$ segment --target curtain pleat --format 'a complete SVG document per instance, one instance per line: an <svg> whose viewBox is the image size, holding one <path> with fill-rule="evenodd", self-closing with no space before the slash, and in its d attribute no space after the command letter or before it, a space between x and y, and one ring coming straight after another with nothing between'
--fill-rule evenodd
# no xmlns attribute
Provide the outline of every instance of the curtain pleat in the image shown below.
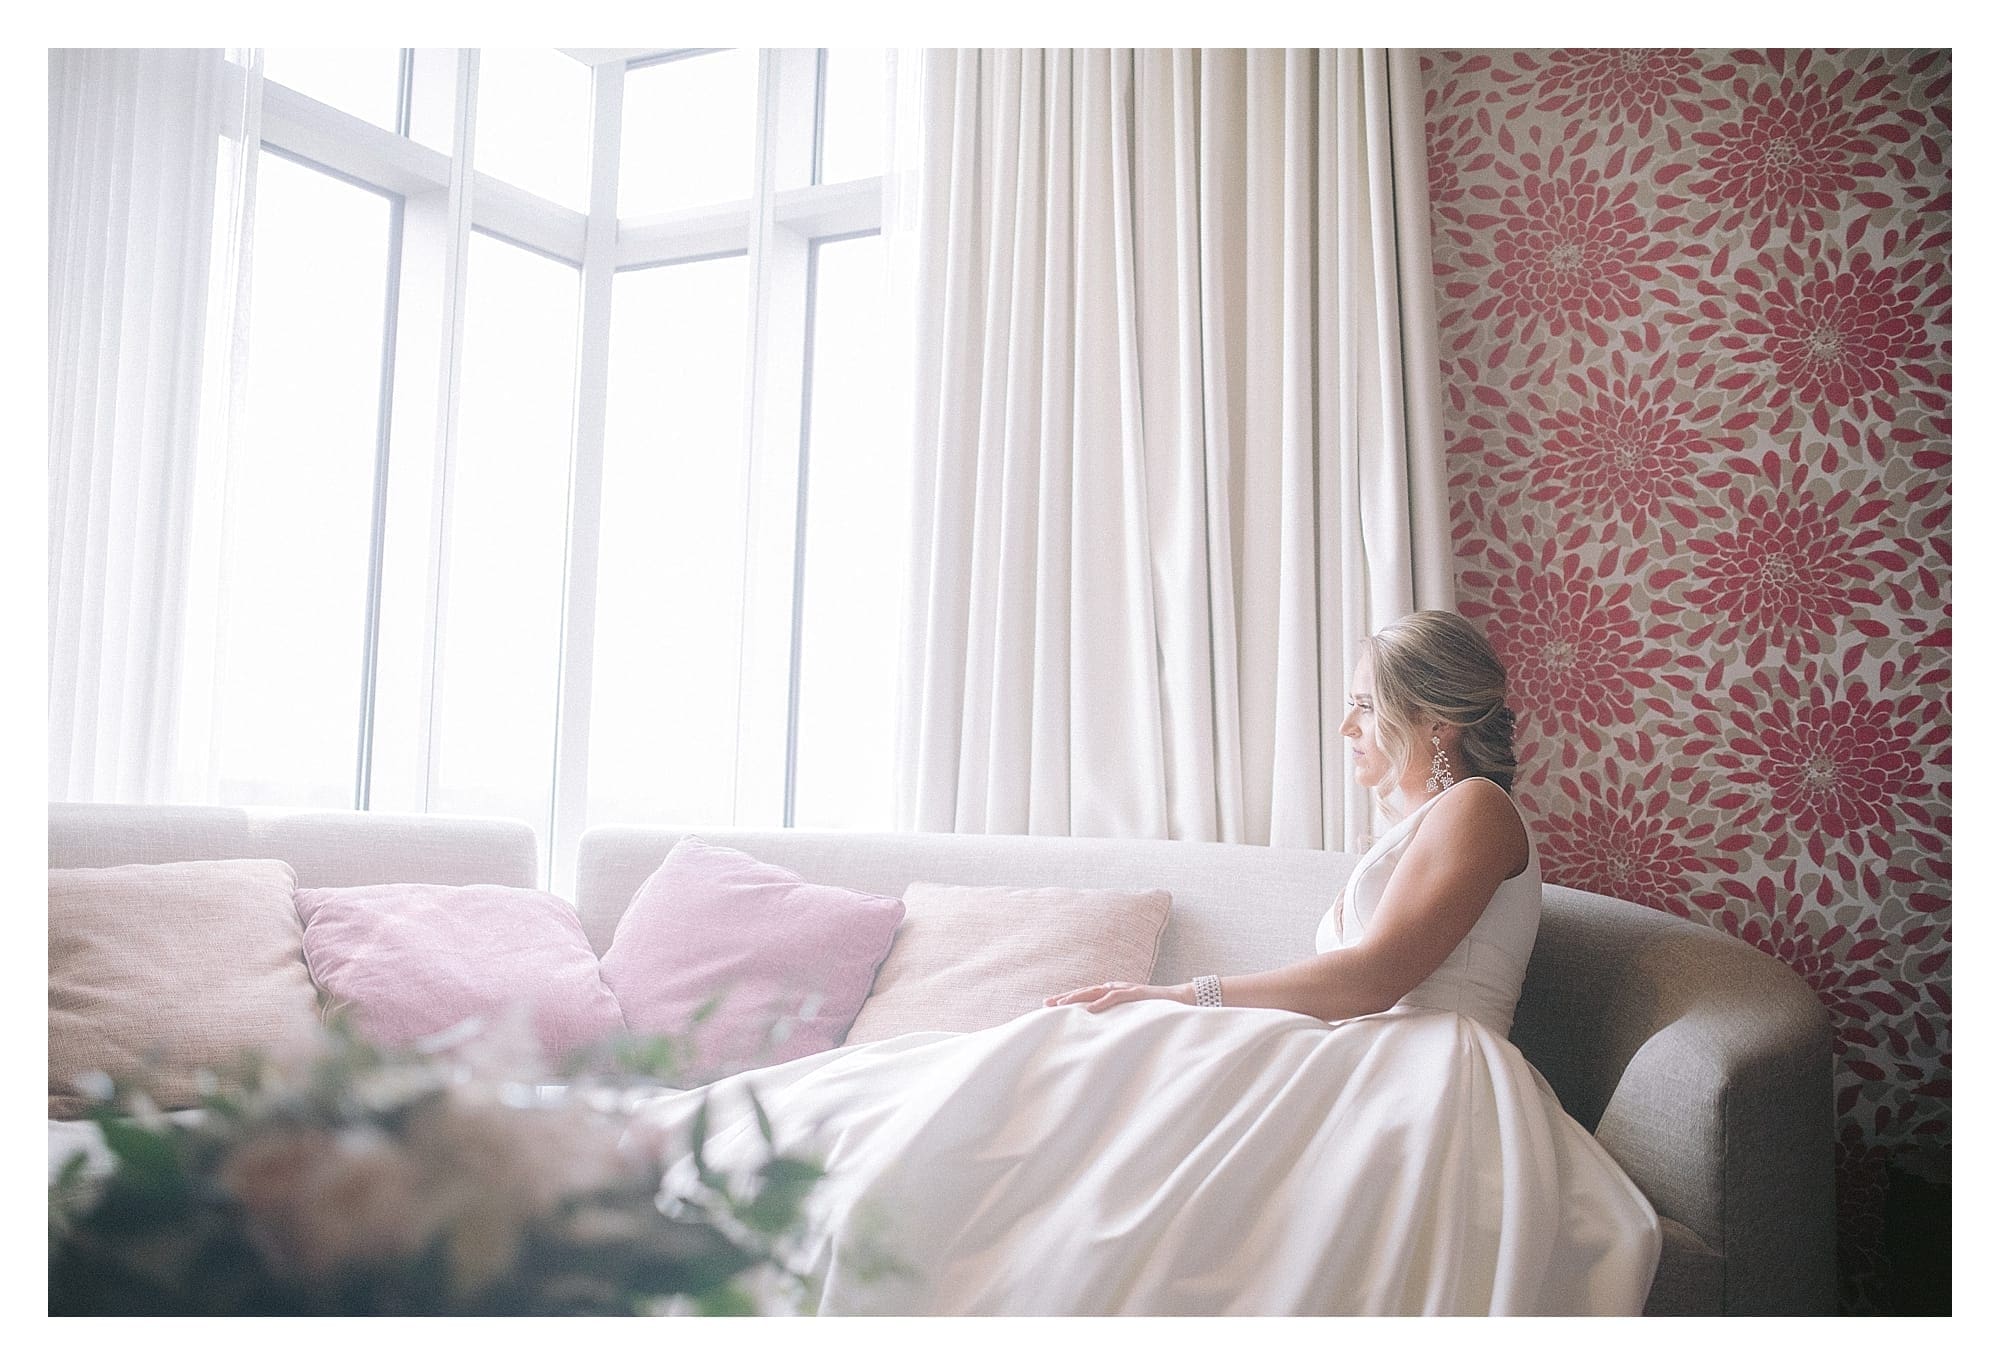
<svg viewBox="0 0 2000 1365"><path fill-rule="evenodd" d="M1287 50L1283 55L1281 160L1282 270L1276 305L1276 363L1279 380L1276 521L1278 552L1272 744L1270 843L1315 848L1323 842L1320 775L1325 746L1320 724L1321 690L1338 691L1345 681L1322 679L1318 645L1319 611L1315 441L1315 330L1316 142L1314 53Z"/></svg>
<svg viewBox="0 0 2000 1365"><path fill-rule="evenodd" d="M173 795L189 559L190 509L204 396L205 341L220 139L228 130L228 69L219 50L54 50L50 52L49 337L49 794L56 799L158 801Z"/></svg>
<svg viewBox="0 0 2000 1365"><path fill-rule="evenodd" d="M1246 348L1241 270L1230 268L1245 255L1244 157L1201 154L1201 149L1225 145L1233 113L1244 105L1247 68L1243 53L1224 52L1191 57L1198 80L1197 134L1183 152L1196 162L1199 239L1196 268L1201 354L1202 427L1197 458L1204 462L1205 511L1208 524L1208 619L1214 703L1213 736L1220 840L1252 843L1248 747L1242 683L1244 616L1239 590L1243 536L1239 469L1242 462L1243 394ZM1192 831L1178 837L1203 838Z"/></svg>
<svg viewBox="0 0 2000 1365"><path fill-rule="evenodd" d="M1042 55L1044 75L1039 157L1042 170L1039 260L1031 272L1040 306L1031 323L1037 342L1031 457L1036 473L1034 577L1026 595L1033 614L1032 692L1028 699L1029 834L1066 834L1071 826L1071 628L1067 585L1071 573L1073 452L1069 439L1074 407L1070 378L1076 361L1071 332L1065 321L1073 313L1076 285L1070 254L1058 245L1069 241L1075 220L1073 140L1076 62L1073 52L1057 51Z"/></svg>
<svg viewBox="0 0 2000 1365"><path fill-rule="evenodd" d="M1153 545L1181 546L1182 553L1152 555L1152 578L1157 610L1160 701L1168 824L1213 839L1219 822L1215 748L1207 739L1215 719L1214 660L1209 627L1210 534L1200 433L1203 425L1202 362L1199 296L1195 289L1141 287L1136 292L1139 356L1149 520ZM1199 279L1199 205L1193 149L1197 112L1194 54L1178 51L1136 53L1133 91L1135 280L1142 282Z"/></svg>
<svg viewBox="0 0 2000 1365"><path fill-rule="evenodd" d="M927 52L916 285L915 484L920 496L904 674L901 822L922 829L1219 839L1307 847L1355 847L1366 832L1369 803L1353 788L1337 726L1360 639L1408 610L1452 603L1417 71L1410 54L1353 51Z"/></svg>
<svg viewBox="0 0 2000 1365"><path fill-rule="evenodd" d="M1133 315L1133 255L1130 194L1130 62L1104 50L1081 55L1078 215L1073 236L1077 285L1072 482L1071 667L1072 828L1117 830L1162 828L1165 814L1149 533Z"/></svg>

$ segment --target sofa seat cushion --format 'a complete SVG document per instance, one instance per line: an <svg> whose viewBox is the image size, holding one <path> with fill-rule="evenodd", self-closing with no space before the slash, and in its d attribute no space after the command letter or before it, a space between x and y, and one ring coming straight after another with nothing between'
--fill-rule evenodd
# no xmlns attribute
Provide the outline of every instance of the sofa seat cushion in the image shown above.
<svg viewBox="0 0 2000 1365"><path fill-rule="evenodd" d="M1170 892L942 885L918 882L905 890L906 917L868 999L847 1035L847 1043L864 1043L924 1030L974 1031L996 1025L1043 1006L1047 997L1106 980L1149 981L1171 905Z"/></svg>
<svg viewBox="0 0 2000 1365"><path fill-rule="evenodd" d="M200 1100L199 1072L225 1073L251 1051L273 1056L310 1043L319 1017L315 992L303 959L301 927L293 904L294 876L289 864L273 860L218 860L49 871L48 984L49 1118L70 1120L85 1113L90 1102L76 1078L92 1071L140 1082L157 1105L167 1109L192 1107Z"/></svg>
<svg viewBox="0 0 2000 1365"><path fill-rule="evenodd" d="M621 1033L623 1020L571 904L547 892L494 885L452 886L403 884L299 890L295 899L304 928L304 955L314 981L326 994L328 1016L345 1016L359 1035L382 1046L404 1046L475 1019L495 1028L524 1024L550 1064Z"/></svg>
<svg viewBox="0 0 2000 1365"><path fill-rule="evenodd" d="M634 1034L675 1036L688 1044L685 1080L697 1084L745 1069L794 1059L839 1045L865 998L905 911L900 899L807 882L792 871L695 837L681 839L633 897L602 960L603 973Z"/></svg>

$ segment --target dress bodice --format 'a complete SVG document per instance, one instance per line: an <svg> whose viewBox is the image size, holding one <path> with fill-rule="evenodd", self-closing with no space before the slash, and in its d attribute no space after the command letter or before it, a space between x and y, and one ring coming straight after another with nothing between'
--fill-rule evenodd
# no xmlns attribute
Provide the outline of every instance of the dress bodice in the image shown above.
<svg viewBox="0 0 2000 1365"><path fill-rule="evenodd" d="M1538 928L1542 904L1541 864L1531 836L1527 868L1502 883L1468 933L1430 976L1403 997L1398 1006L1450 1010L1475 1018L1505 1037L1509 1031ZM1419 805L1371 847L1356 866L1343 892L1345 914L1331 908L1319 926L1314 947L1322 952L1356 944L1365 933L1395 869L1423 821L1444 792Z"/></svg>

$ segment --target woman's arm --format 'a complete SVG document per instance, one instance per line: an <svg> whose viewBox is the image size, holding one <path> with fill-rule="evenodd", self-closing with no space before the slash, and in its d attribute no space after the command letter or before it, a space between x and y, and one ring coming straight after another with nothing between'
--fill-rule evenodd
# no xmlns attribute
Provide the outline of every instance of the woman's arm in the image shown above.
<svg viewBox="0 0 2000 1365"><path fill-rule="evenodd" d="M1469 782L1464 791L1439 802L1425 818L1394 871L1362 941L1271 971L1223 978L1224 1005L1284 1009L1328 1020L1387 1010L1438 968L1478 919L1502 881L1527 862L1526 835L1508 797L1491 783ZM1134 999L1159 998L1195 1003L1192 983L1161 987L1108 982L1050 999L1050 1004L1079 1003L1094 1011Z"/></svg>

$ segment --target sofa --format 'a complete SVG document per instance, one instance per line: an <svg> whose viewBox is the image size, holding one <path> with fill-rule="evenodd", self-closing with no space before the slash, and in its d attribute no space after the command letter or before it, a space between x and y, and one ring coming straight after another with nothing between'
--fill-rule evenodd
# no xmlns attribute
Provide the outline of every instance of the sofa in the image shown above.
<svg viewBox="0 0 2000 1365"><path fill-rule="evenodd" d="M1648 1314L1817 1314L1835 1308L1832 1029L1814 992L1789 968L1727 935L1629 902L1551 885L1511 1036L1576 1119L1593 1133L1656 1207L1664 1240ZM1166 889L1173 895L1151 978L1160 983L1260 970L1299 958L1358 855L1231 845L1115 839L794 831L694 830L612 826L587 830L578 849L573 901L592 950L604 955L633 896L686 834L785 867L814 882L896 897L915 881L976 886ZM49 833L50 869L269 858L291 865L300 887L347 887L399 882L532 888L539 872L534 831L519 822L462 817L51 803ZM87 1140L80 1124L51 1122L51 1158Z"/></svg>

